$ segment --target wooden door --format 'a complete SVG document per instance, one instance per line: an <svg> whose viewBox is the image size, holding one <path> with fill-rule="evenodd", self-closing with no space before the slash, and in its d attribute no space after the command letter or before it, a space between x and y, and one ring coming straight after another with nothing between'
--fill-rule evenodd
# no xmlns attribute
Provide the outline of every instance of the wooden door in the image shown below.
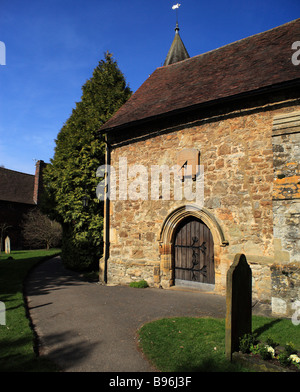
<svg viewBox="0 0 300 392"><path fill-rule="evenodd" d="M209 229L202 221L195 218L190 218L189 220L185 220L181 226L178 229L175 239L174 247L175 259L175 285L177 280L180 281L188 281L211 284L215 284L214 257L214 246L212 234Z"/></svg>

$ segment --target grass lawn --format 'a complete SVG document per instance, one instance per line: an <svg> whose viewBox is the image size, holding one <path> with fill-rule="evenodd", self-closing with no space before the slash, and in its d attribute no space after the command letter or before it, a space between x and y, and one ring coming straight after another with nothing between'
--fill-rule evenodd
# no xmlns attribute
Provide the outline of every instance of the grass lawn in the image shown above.
<svg viewBox="0 0 300 392"><path fill-rule="evenodd" d="M0 254L0 300L5 304L6 312L6 325L0 325L0 371L55 371L56 367L50 362L41 358L36 356L34 352L34 336L29 320L26 316L26 309L23 296L23 283L30 269L39 262L60 253L56 248L48 251L44 250L24 251L13 251L10 255ZM14 259L8 259L9 256Z"/></svg>
<svg viewBox="0 0 300 392"><path fill-rule="evenodd" d="M205 372L216 371L220 372L241 371L249 371L249 369L244 368L239 364L230 363L225 358L225 319L201 318L192 318L168 318L155 321L144 325L139 332L139 343L141 348L145 355L156 368L161 371L170 372L200 371ZM259 340L264 341L267 337L271 337L283 346L288 342L292 341L298 350L300 350L300 326L295 326L289 319L277 319L257 316L253 316L252 331L258 335Z"/></svg>

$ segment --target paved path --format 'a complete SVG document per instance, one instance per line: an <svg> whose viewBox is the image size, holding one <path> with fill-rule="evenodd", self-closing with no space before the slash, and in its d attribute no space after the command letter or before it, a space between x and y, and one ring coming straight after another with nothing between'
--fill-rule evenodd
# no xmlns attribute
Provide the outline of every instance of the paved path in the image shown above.
<svg viewBox="0 0 300 392"><path fill-rule="evenodd" d="M78 274L65 270L59 256L37 266L30 275L26 284L26 291L30 314L41 343L41 354L47 355L59 365L65 372L149 372L154 371L137 347L137 339L136 332L144 323L164 317L181 316L200 316L225 317L225 298L214 294L199 292L190 292L149 288L145 289L139 289L121 286L108 286L83 281Z"/></svg>

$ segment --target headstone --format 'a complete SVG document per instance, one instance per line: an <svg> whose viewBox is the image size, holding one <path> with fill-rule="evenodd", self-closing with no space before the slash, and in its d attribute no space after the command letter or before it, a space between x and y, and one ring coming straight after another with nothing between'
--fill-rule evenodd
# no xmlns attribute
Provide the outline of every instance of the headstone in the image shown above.
<svg viewBox="0 0 300 392"><path fill-rule="evenodd" d="M4 303L0 301L0 325L6 325L6 308Z"/></svg>
<svg viewBox="0 0 300 392"><path fill-rule="evenodd" d="M10 254L11 250L10 245L10 238L7 236L5 239L5 252L6 254Z"/></svg>
<svg viewBox="0 0 300 392"><path fill-rule="evenodd" d="M226 319L225 342L225 351L227 359L231 361L232 359L232 353L239 350L240 338L247 334L252 333L252 272L244 254L236 254L234 261L227 273L226 296Z"/></svg>

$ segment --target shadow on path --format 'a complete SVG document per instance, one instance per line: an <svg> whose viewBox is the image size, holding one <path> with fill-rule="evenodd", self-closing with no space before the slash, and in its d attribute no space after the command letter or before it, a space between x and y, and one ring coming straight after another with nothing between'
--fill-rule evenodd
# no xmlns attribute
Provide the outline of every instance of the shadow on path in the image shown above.
<svg viewBox="0 0 300 392"><path fill-rule="evenodd" d="M149 288L145 289L138 289L125 286L107 286L96 283L91 283L81 280L80 275L64 269L59 256L41 264L34 269L29 276L26 283L26 292L30 315L41 345L40 352L53 360L65 371L140 372L146 372L154 370L137 349L136 332L143 324L164 317L225 317L226 309L225 297L203 292L190 292Z"/></svg>

